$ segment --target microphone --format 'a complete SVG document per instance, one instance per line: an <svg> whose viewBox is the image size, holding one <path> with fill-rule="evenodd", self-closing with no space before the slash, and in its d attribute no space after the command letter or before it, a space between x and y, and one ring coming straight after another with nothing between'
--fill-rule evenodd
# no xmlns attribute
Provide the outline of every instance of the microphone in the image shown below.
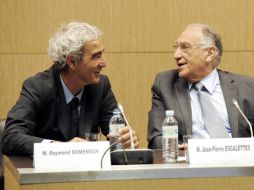
<svg viewBox="0 0 254 190"><path fill-rule="evenodd" d="M232 99L232 102L233 104L241 114L245 120L248 124L251 134L251 138L253 138L253 131L252 126L250 122L245 115L241 109L237 101L235 100L237 99Z"/></svg>
<svg viewBox="0 0 254 190"><path fill-rule="evenodd" d="M127 119L124 113L123 107L122 104L118 103L118 107L120 111L123 116L124 119L126 123L130 133L131 143L131 149L135 149L133 138L132 130L131 129Z"/></svg>
<svg viewBox="0 0 254 190"><path fill-rule="evenodd" d="M154 155L154 151L150 149L135 149L132 131L130 127L127 119L125 115L123 110L123 106L119 103L118 102L118 107L128 127L130 133L131 143L131 149L124 149L115 150L110 153L111 159L111 164L114 165L118 165L139 164L149 164L153 163Z"/></svg>

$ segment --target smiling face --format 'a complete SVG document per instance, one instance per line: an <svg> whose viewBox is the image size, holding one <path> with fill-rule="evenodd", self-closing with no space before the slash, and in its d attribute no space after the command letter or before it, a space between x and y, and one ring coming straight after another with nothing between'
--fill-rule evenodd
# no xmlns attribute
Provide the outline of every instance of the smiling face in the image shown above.
<svg viewBox="0 0 254 190"><path fill-rule="evenodd" d="M100 80L101 71L103 67L106 67L106 64L103 58L104 48L102 44L99 40L91 40L93 41L88 41L85 45L83 49L84 52L83 59L75 64L75 74L80 83L82 83L85 85L98 83Z"/></svg>
<svg viewBox="0 0 254 190"><path fill-rule="evenodd" d="M201 80L209 74L214 68L214 67L211 61L211 53L212 55L211 49L213 52L214 47L209 47L209 45L204 38L201 26L191 26L186 28L186 29L178 38L175 46L177 49L175 50L174 57L178 66L179 76L184 79L193 83Z"/></svg>
<svg viewBox="0 0 254 190"><path fill-rule="evenodd" d="M67 59L66 64L68 65L68 69L65 71L61 71L61 76L64 81L64 82L72 93L74 95L87 85L99 83L101 75L101 71L103 67L106 67L106 63L103 58L104 48L100 40L92 40L87 42L86 42L84 46L81 50L84 52L82 58L78 60L73 56L71 54L67 56L66 61Z"/></svg>

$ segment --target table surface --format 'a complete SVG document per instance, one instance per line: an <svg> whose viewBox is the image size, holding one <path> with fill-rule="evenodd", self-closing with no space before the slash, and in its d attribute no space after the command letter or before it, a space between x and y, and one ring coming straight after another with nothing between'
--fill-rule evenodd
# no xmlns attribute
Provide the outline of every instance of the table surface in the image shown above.
<svg viewBox="0 0 254 190"><path fill-rule="evenodd" d="M241 164L235 165L211 165L207 166L201 165L191 165L185 162L184 157L179 157L181 161L174 163L163 163L161 154L161 150L154 150L154 164L132 165L114 165L109 169L103 169L91 171L63 170L65 169L57 170L35 170L32 165L34 160L30 157L5 156L5 164L9 167L15 168L18 178L20 184L52 183L58 182L62 182L93 181L122 180L143 179L154 179L177 178L194 178L223 177L246 176L254 176L254 166Z"/></svg>

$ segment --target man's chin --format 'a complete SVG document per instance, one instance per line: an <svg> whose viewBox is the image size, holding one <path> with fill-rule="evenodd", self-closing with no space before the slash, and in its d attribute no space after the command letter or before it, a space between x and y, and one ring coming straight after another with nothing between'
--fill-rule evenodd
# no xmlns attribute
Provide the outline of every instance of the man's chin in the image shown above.
<svg viewBox="0 0 254 190"><path fill-rule="evenodd" d="M186 77L186 73L184 71L180 71L179 69L178 73L178 76L181 78L185 78Z"/></svg>
<svg viewBox="0 0 254 190"><path fill-rule="evenodd" d="M100 77L96 77L94 80L94 84L96 84L100 82Z"/></svg>

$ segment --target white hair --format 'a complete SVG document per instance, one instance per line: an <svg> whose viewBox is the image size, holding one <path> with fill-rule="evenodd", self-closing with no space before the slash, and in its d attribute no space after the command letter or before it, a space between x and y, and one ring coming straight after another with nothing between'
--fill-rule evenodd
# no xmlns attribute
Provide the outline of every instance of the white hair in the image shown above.
<svg viewBox="0 0 254 190"><path fill-rule="evenodd" d="M194 23L187 25L187 29L189 27L197 27L201 28L202 31L204 36L204 42L207 46L208 47L212 45L214 45L216 49L215 66L216 66L220 63L222 54L223 52L223 48L221 36L210 26L205 24Z"/></svg>
<svg viewBox="0 0 254 190"><path fill-rule="evenodd" d="M74 59L74 62L78 61L83 59L82 58L84 53L82 49L86 42L99 39L101 37L102 33L97 27L90 25L87 23L76 22L72 22L60 27L59 31L57 32L50 38L48 48L48 54L54 63L58 63L60 66L60 68L64 68L66 65L66 59L68 55L72 55Z"/></svg>

